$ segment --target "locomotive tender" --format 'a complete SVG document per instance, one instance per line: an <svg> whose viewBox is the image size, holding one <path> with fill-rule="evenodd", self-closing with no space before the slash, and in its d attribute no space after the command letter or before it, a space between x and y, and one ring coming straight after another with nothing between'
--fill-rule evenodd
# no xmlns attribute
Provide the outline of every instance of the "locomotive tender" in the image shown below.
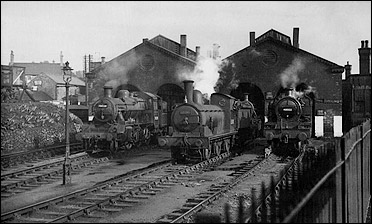
<svg viewBox="0 0 372 224"><path fill-rule="evenodd" d="M301 145L308 142L312 132L313 112L313 102L311 98L303 92L297 92L293 89L289 88L284 88L270 103L268 109L268 120L264 125L264 133L268 143L274 153L278 155L289 155L294 156L298 154L301 149Z"/></svg>
<svg viewBox="0 0 372 224"><path fill-rule="evenodd" d="M104 86L104 96L98 100L92 105L92 109L94 116L92 123L84 130L75 137L83 142L84 149L89 153L93 153L101 151L107 151L107 148L112 152L122 149L130 149L132 146L150 142L152 136L160 135L166 130L167 124L167 120L166 103L158 96L154 94L140 91L130 92L127 90L119 90L116 98L112 97L112 86Z"/></svg>
<svg viewBox="0 0 372 224"><path fill-rule="evenodd" d="M254 123L251 119L254 112L253 104L247 104L242 108L241 101L227 94L214 93L210 96L210 105L204 105L201 92L197 90L193 90L193 80L184 80L184 87L186 94L186 102L182 104L177 105L172 112L168 135L158 137L158 144L162 147L170 147L172 159L176 161L195 160L204 160L208 159L212 156L217 156L224 152L229 152L234 145L237 138L239 129L252 127L252 123Z"/></svg>

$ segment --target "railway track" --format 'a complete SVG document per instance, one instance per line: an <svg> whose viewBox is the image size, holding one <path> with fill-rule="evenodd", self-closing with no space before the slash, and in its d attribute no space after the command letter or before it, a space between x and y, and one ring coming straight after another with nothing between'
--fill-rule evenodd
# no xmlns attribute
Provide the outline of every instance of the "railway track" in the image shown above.
<svg viewBox="0 0 372 224"><path fill-rule="evenodd" d="M35 163L29 167L17 169L10 171L6 172L2 172L1 179L1 198L8 198L20 193L27 191L39 186L53 182L57 180L62 179L63 172L62 165L64 162L64 157L46 160L40 163ZM78 153L70 156L72 164L72 174L79 172L82 168L108 161L108 157L98 158L95 159L90 157L85 153Z"/></svg>
<svg viewBox="0 0 372 224"><path fill-rule="evenodd" d="M32 165L34 163L63 154L64 154L66 149L66 145L59 145L31 151L14 153L10 154L2 155L1 158L1 170L2 172L11 169L16 166L22 165L22 164L26 166ZM83 151L82 148L82 144L80 143L71 143L70 146L71 153L78 153Z"/></svg>
<svg viewBox="0 0 372 224"><path fill-rule="evenodd" d="M65 222L72 220L101 217L100 213L115 212L120 211L125 208L133 206L136 203L153 195L162 190L178 184L178 181L190 178L190 173L197 172L207 167L219 164L230 157L230 153L224 153L219 156L192 166L178 165L172 165L171 161L166 163L133 175L122 175L104 182L97 184L92 187L80 190L55 198L6 213L1 215L1 221L10 223L29 222Z"/></svg>
<svg viewBox="0 0 372 224"><path fill-rule="evenodd" d="M169 214L165 215L156 221L159 223L174 223L185 222L192 216L201 210L206 206L216 200L224 193L238 184L243 181L246 177L255 173L268 161L261 157L256 157L256 158L241 166L237 169L230 175L234 177L231 182L227 182L216 184L211 185L207 191L200 193L195 197L188 199L181 209L176 210Z"/></svg>

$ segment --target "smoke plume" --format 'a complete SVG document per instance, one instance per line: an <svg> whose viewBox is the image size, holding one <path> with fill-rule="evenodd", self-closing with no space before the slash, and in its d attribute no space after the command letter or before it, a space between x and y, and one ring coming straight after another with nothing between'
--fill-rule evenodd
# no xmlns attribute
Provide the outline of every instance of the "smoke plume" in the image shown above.
<svg viewBox="0 0 372 224"><path fill-rule="evenodd" d="M295 88L297 85L299 81L298 73L304 70L305 66L304 62L299 58L296 57L292 62L280 75L281 84L283 88Z"/></svg>
<svg viewBox="0 0 372 224"><path fill-rule="evenodd" d="M202 92L206 96L205 94L207 94L209 100L210 95L215 92L213 87L217 84L216 83L219 78L219 71L223 63L217 57L216 59L210 58L199 57L198 61L197 59L197 64L195 68L192 72L180 72L178 75L179 81L188 80L193 80L194 82L194 88Z"/></svg>
<svg viewBox="0 0 372 224"><path fill-rule="evenodd" d="M128 71L137 66L137 63L138 59L135 53L131 57L127 57L124 62L122 61L115 60L111 62L110 61L110 66L106 66L101 72L103 79L107 82L103 85L112 86L114 90L115 89L119 86L127 83L129 79L128 75Z"/></svg>

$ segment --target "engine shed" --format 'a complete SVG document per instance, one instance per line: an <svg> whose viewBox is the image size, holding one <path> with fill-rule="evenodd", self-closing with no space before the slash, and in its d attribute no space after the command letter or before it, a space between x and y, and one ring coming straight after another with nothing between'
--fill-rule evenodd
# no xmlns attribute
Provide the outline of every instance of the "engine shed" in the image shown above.
<svg viewBox="0 0 372 224"><path fill-rule="evenodd" d="M156 94L166 101L169 110L177 103L184 103L185 93L183 89L183 79L177 74L192 72L197 64L196 61L200 51L200 47L196 47L195 52L186 46L187 40L187 35L180 35L180 43L176 42L161 35L159 35L149 40L146 38L138 45L128 51L109 61L103 64L92 71L97 78L93 80L93 87L89 95L90 102L92 102L103 94L103 86L108 85L113 86L113 98L118 92L123 89L131 91L144 91Z"/></svg>
<svg viewBox="0 0 372 224"><path fill-rule="evenodd" d="M314 124L312 135L330 137L342 135L342 127L337 123L342 123L342 75L344 67L299 48L299 28L293 28L293 40L288 36L272 29L255 39L255 32L250 32L250 37L249 46L244 48L223 60L229 65L222 69L220 77L217 86L217 91L223 93L230 94L239 99L244 100L244 93L249 93L249 100L255 105L257 114L261 117L262 125L268 115L267 105L265 102L275 96L282 88L294 88L298 91L312 92L314 99L314 113L318 118Z"/></svg>

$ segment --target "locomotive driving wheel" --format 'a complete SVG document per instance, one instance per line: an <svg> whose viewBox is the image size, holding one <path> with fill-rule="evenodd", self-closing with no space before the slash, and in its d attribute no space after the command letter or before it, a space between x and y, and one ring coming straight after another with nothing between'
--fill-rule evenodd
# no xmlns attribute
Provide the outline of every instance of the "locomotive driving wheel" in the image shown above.
<svg viewBox="0 0 372 224"><path fill-rule="evenodd" d="M223 140L222 144L222 148L224 152L230 152L230 144L229 140Z"/></svg>
<svg viewBox="0 0 372 224"><path fill-rule="evenodd" d="M203 160L207 160L210 159L212 149L211 151L211 147L207 148L204 148L203 151Z"/></svg>
<svg viewBox="0 0 372 224"><path fill-rule="evenodd" d="M148 128L146 128L148 127L144 128L142 132L143 136L143 141L145 145L149 145L150 141L151 134Z"/></svg>
<svg viewBox="0 0 372 224"><path fill-rule="evenodd" d="M128 150L132 148L133 147L133 143L128 141L125 141L127 142L123 142L125 143L123 144L126 150L127 149Z"/></svg>
<svg viewBox="0 0 372 224"><path fill-rule="evenodd" d="M221 143L219 143L215 142L213 145L214 151L216 156L219 156L221 153Z"/></svg>

